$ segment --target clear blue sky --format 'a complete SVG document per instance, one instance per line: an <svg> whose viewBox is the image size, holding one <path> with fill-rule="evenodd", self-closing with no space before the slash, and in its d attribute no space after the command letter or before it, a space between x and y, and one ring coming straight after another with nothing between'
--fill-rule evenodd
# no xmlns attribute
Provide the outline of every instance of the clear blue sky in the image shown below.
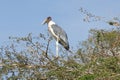
<svg viewBox="0 0 120 80"><path fill-rule="evenodd" d="M96 15L106 17L110 19L112 19L112 17L119 16L120 16L120 0L0 0L0 45L7 43L9 35L10 36L25 36L29 33L34 33L32 34L37 35L40 33L46 34L47 30L47 26L42 26L41 23L47 16L51 16L55 22L59 25L65 30L68 35L70 45L71 45L74 47L76 47L79 41L81 41L87 39L88 35L88 31L92 28L105 29L110 28L108 25L100 22L86 23L82 21L83 17L83 16L79 11L80 7L82 7L89 11L90 12Z"/></svg>

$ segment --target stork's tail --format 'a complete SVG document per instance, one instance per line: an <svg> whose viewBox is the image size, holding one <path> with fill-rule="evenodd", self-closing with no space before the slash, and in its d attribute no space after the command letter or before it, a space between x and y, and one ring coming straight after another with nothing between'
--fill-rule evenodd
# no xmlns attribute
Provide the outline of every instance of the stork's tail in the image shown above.
<svg viewBox="0 0 120 80"><path fill-rule="evenodd" d="M69 50L69 45L64 46L65 49L68 50Z"/></svg>

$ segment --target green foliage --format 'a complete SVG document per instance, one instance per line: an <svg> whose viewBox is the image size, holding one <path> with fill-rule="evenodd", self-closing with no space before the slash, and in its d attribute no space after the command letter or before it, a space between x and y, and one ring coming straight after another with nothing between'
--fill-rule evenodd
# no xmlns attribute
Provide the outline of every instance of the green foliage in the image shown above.
<svg viewBox="0 0 120 80"><path fill-rule="evenodd" d="M95 75L88 74L86 75L79 77L81 78L75 79L78 80L94 80L95 79Z"/></svg>
<svg viewBox="0 0 120 80"><path fill-rule="evenodd" d="M4 80L4 79L13 80L21 79L28 80L77 80L119 80L120 78L120 33L119 29L113 30L101 30L91 29L90 32L90 37L85 41L81 42L80 46L76 52L72 52L72 53L61 50L61 55L59 58L55 58L55 57L50 46L51 46L51 38L46 38L46 36L42 34L41 34L37 37L33 37L31 33L27 35L29 36L18 38L20 37L11 37L9 38L13 41L11 45L9 45L0 48L0 74L0 78ZM65 54L69 54L69 56L63 55Z"/></svg>

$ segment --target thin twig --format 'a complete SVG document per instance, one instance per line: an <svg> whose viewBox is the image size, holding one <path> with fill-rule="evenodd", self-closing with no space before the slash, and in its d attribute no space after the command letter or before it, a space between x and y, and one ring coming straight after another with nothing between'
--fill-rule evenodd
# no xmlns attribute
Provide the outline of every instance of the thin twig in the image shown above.
<svg viewBox="0 0 120 80"><path fill-rule="evenodd" d="M49 37L47 45L46 52L45 51L46 57L49 55L47 55L49 47L49 44L51 40Z"/></svg>

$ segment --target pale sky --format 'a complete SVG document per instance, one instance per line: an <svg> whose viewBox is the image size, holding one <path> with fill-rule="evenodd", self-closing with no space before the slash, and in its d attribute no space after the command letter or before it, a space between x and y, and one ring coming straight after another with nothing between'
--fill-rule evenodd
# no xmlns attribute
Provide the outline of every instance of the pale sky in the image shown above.
<svg viewBox="0 0 120 80"><path fill-rule="evenodd" d="M93 28L100 29L107 29L111 28L110 26L103 22L93 22L89 23L83 22L83 19L84 15L79 11L80 7L82 7L87 10L91 13L96 15L99 16L106 17L108 20L113 18L114 17L120 17L120 0L0 0L0 39L0 45L3 45L10 41L9 40L8 37L11 36L17 36L17 37L21 36L25 36L29 33L34 33L32 34L37 35L40 33L46 34L47 32L47 25L43 26L41 24L44 19L49 16L51 16L55 22L65 30L68 35L70 45L74 47L76 47L79 41L82 41L87 39L88 38L89 30Z"/></svg>

